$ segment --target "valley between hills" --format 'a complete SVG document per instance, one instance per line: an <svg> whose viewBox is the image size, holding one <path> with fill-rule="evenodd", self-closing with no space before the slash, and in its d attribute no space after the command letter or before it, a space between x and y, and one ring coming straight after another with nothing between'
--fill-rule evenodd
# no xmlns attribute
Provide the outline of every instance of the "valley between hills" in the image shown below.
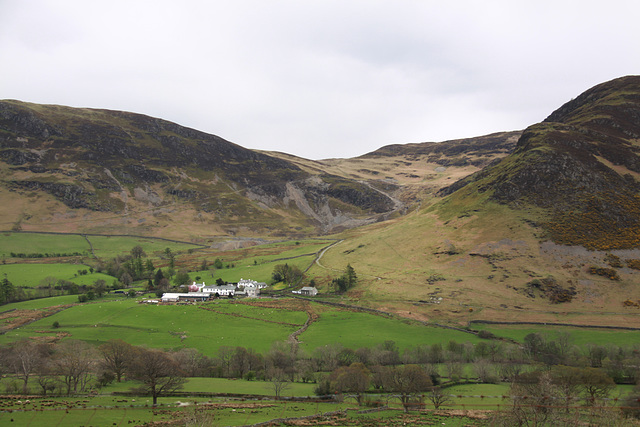
<svg viewBox="0 0 640 427"><path fill-rule="evenodd" d="M552 113L547 120L526 129L446 142L390 145L356 158L314 161L276 152L254 152L223 139L159 119L131 113L0 101L0 223L7 232L48 232L164 238L200 245L194 253L178 252L175 266L195 272L202 259L256 257L263 244L317 238L339 242L324 252L321 261L309 263L301 287L313 280L321 294L333 295L332 281L350 264L358 274L358 285L338 297L345 303L386 311L405 318L468 326L470 321L515 321L640 328L640 293L637 287L640 270L640 155L640 77L628 76L596 86ZM252 279L268 281L271 271ZM24 262L7 256L6 263Z"/></svg>

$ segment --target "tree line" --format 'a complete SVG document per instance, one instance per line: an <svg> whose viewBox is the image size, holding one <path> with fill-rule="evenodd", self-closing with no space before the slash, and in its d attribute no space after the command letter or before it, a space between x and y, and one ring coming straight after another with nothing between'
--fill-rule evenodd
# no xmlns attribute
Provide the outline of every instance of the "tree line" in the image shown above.
<svg viewBox="0 0 640 427"><path fill-rule="evenodd" d="M511 383L510 396L531 396L527 402L514 401L507 418L516 426L527 417L556 417L579 402L594 407L602 403L613 392L616 382L637 383L640 378L640 350L637 345L627 347L590 345L582 348L571 344L571 338L562 334L554 340L531 333L523 346L496 340L484 340L475 344L455 342L415 345L401 351L393 341L386 341L375 346L353 349L337 344L324 345L308 352L291 342L276 342L264 354L241 346L221 346L213 355L205 355L190 347L171 352L131 345L121 340L111 340L95 348L82 341L68 339L56 344L41 344L26 339L0 348L0 359L4 373L14 375L3 380L6 392L32 393L35 386L42 395L50 393L67 394L82 393L122 379L137 381L137 392L152 396L155 404L158 397L179 389L186 377L219 377L266 381L277 398L295 381L314 383L317 396L353 395L359 404L372 404L377 393L396 395L405 410L424 404L425 396L437 408L451 402L443 388L460 382ZM632 400L640 396L637 389L626 408L639 408L630 415L640 414L640 406ZM555 402L552 409L530 404L536 400ZM555 353L555 359L548 356L549 352Z"/></svg>

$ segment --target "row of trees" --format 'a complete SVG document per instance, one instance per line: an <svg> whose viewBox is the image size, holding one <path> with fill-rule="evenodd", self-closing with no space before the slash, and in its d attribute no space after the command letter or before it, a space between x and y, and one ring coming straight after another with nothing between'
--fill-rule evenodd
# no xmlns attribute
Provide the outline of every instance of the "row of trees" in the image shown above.
<svg viewBox="0 0 640 427"><path fill-rule="evenodd" d="M75 340L67 340L55 345L38 343L28 340L22 340L9 346L0 348L1 369L8 373L12 373L21 385L11 384L7 385L7 391L21 392L25 394L31 392L29 385L36 381L43 395L57 391L61 394L69 395L88 391L92 388L107 384L116 379L120 381L125 374L128 379L137 381L140 385L137 389L140 393L151 395L155 406L158 396L178 389L184 382L185 373L181 366L181 358L186 357L179 352L174 354L130 345L120 340L109 341L96 349L83 341Z"/></svg>
<svg viewBox="0 0 640 427"><path fill-rule="evenodd" d="M437 364L444 363L451 384L463 379L483 382L508 381L512 383L511 396L531 396L527 403L515 400L512 417L531 416L533 400L561 402L567 410L579 400L591 405L609 395L616 385L604 368L561 366L549 367L527 358L524 348L518 360L513 359L514 349L508 344L497 354L474 353L471 374L463 372L462 360L468 345L451 342L447 345L416 346L400 353L394 342L388 341L372 348L347 349L339 345L322 346L309 353L302 351L295 343L277 342L264 354L242 347L222 346L211 358L187 347L175 353L134 346L120 340L112 340L96 348L82 341L66 340L58 344L40 344L26 339L0 349L1 368L7 373L11 373L19 383L8 382L6 391L28 393L35 382L43 395L56 391L60 394L70 394L87 391L113 381L134 380L139 383L138 392L152 396L155 405L159 396L178 389L188 376L213 376L268 381L277 397L294 381L316 382L316 394L325 395L338 393L353 394L361 404L366 392L374 390L398 396L406 410L415 404L421 404L420 395L426 394L436 407L446 403L448 396L438 386L442 385ZM525 370L518 363L534 363ZM444 360L430 358L443 355ZM634 366L638 372L637 360Z"/></svg>

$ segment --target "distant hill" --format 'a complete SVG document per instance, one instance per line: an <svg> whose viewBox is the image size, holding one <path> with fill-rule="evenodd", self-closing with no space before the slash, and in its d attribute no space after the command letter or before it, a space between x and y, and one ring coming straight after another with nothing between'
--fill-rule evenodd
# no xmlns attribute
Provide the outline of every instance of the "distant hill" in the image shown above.
<svg viewBox="0 0 640 427"><path fill-rule="evenodd" d="M389 146L359 158L312 161L281 153L252 151L220 138L164 120L127 112L44 105L8 100L0 102L0 228L29 230L135 234L185 238L198 238L218 236L263 237L292 237L339 231L400 215L451 181L479 170L492 160L502 157L513 149L518 133L505 133L457 141Z"/></svg>
<svg viewBox="0 0 640 427"><path fill-rule="evenodd" d="M133 233L172 236L242 235L285 236L316 234L374 221L397 208L395 202L384 193L358 181L319 171L311 175L291 162L247 149L220 138L163 120L133 113L32 104L16 101L0 101L0 221L4 228L103 232L126 231Z"/></svg>

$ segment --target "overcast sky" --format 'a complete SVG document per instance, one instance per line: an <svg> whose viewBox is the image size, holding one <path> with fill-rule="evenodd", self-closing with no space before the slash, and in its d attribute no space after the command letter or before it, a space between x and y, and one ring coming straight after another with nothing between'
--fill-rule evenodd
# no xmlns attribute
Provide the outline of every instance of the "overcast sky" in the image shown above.
<svg viewBox="0 0 640 427"><path fill-rule="evenodd" d="M359 156L388 144L448 140L522 128L540 121L565 102L597 84L623 75L640 74L640 1L576 1L547 1L311 0L147 1L125 0L0 0L0 99L17 99L30 102L131 111L165 119L223 137L246 148L281 151L312 159Z"/></svg>

